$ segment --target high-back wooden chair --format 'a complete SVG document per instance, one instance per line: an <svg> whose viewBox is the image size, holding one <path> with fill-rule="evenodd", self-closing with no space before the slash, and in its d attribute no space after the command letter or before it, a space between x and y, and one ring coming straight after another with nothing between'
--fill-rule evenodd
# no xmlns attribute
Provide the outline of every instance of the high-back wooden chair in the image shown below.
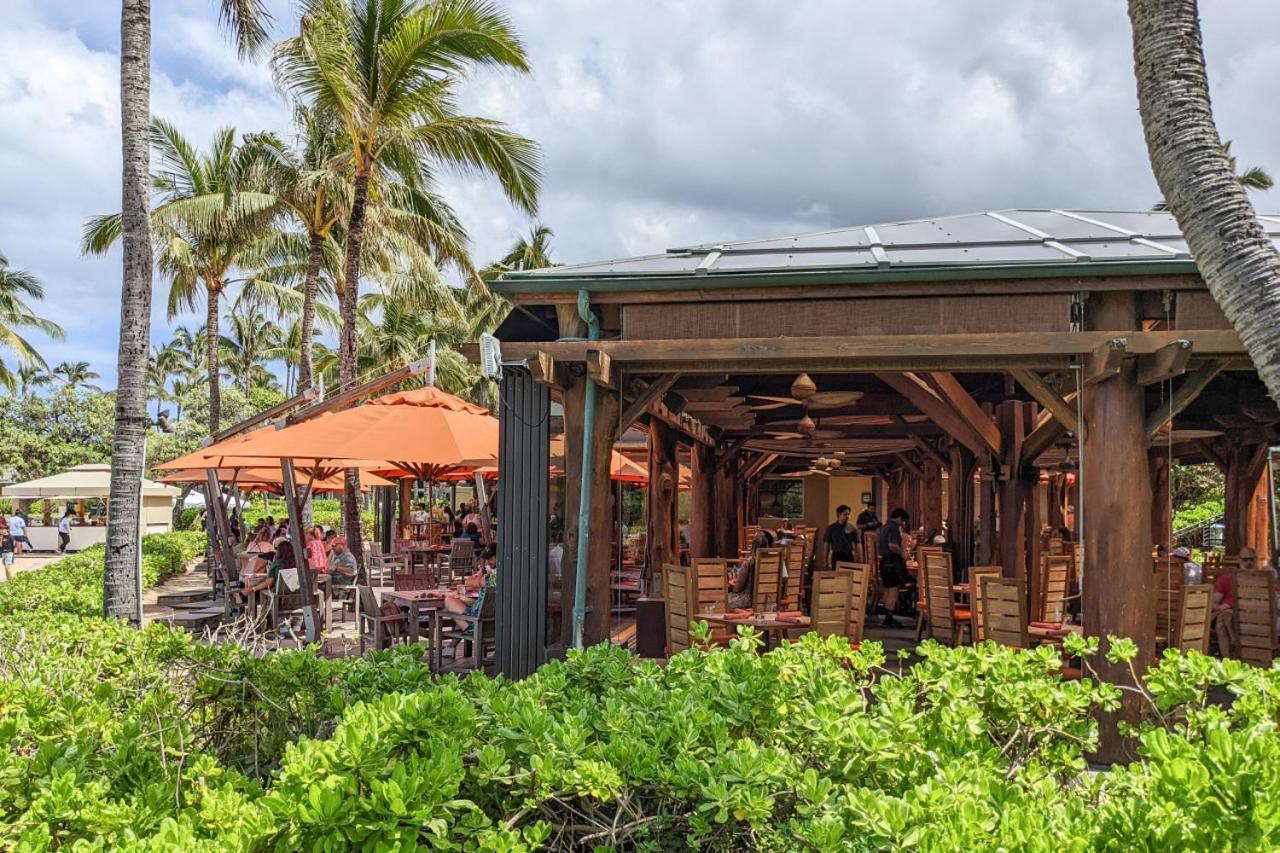
<svg viewBox="0 0 1280 853"><path fill-rule="evenodd" d="M1179 618L1183 604L1182 595L1185 584L1185 575L1181 560L1160 560L1155 570L1155 595L1156 635L1168 645L1177 645Z"/></svg>
<svg viewBox="0 0 1280 853"><path fill-rule="evenodd" d="M456 579L464 578L474 572L476 568L476 559L475 544L473 540L467 537L460 537L452 540L450 550L445 565L449 576Z"/></svg>
<svg viewBox="0 0 1280 853"><path fill-rule="evenodd" d="M756 536L760 529L760 525L744 525L742 528L742 540L739 547L743 550L748 550L751 548Z"/></svg>
<svg viewBox="0 0 1280 853"><path fill-rule="evenodd" d="M1269 668L1276 653L1276 630L1274 601L1272 593L1273 577L1269 570L1240 570L1235 573L1235 616L1236 640L1240 660L1260 667Z"/></svg>
<svg viewBox="0 0 1280 853"><path fill-rule="evenodd" d="M805 558L807 549L805 540L797 539L785 546L785 562L787 574L784 586L782 605L783 609L794 609L799 608L803 590L806 562Z"/></svg>
<svg viewBox="0 0 1280 853"><path fill-rule="evenodd" d="M433 573L422 573L396 572L392 578L394 591L416 591L432 589L436 587L436 579Z"/></svg>
<svg viewBox="0 0 1280 853"><path fill-rule="evenodd" d="M665 599L667 646L666 650L668 657L689 649L692 644L689 632L693 597L689 577L689 569L675 564L666 564L663 568L663 590Z"/></svg>
<svg viewBox="0 0 1280 853"><path fill-rule="evenodd" d="M879 560L877 550L877 534L873 531L864 531L861 535L862 562L869 564L873 572L873 579L878 580L878 574Z"/></svg>
<svg viewBox="0 0 1280 853"><path fill-rule="evenodd" d="M692 603L691 618L695 621L700 620L702 613L723 613L728 610L727 593L727 565L725 560L714 558L694 558L690 568L693 599ZM736 634L730 627L713 625L711 631L711 639L718 644L724 644Z"/></svg>
<svg viewBox="0 0 1280 853"><path fill-rule="evenodd" d="M821 636L829 636L834 634L847 635L851 598L850 591L854 578L852 572L833 570L823 570L814 572L811 613L813 630Z"/></svg>
<svg viewBox="0 0 1280 853"><path fill-rule="evenodd" d="M1037 621L1061 623L1066 619L1066 604L1069 593L1069 577L1072 570L1072 558L1064 555L1044 555L1042 559L1043 596L1038 603Z"/></svg>
<svg viewBox="0 0 1280 853"><path fill-rule="evenodd" d="M1185 585L1182 590L1181 612L1178 621L1178 635L1172 643L1183 652L1195 650L1207 654L1209 649L1210 629L1213 607L1213 585L1209 584Z"/></svg>
<svg viewBox="0 0 1280 853"><path fill-rule="evenodd" d="M1024 582L1019 579L987 576L981 578L982 590L981 596L984 609L983 623L986 637L997 644L1025 649L1030 647Z"/></svg>
<svg viewBox="0 0 1280 853"><path fill-rule="evenodd" d="M851 563L841 562L836 565L837 572L849 576L849 600L847 624L845 634L849 639L851 644L859 644L863 639L868 608L870 569L866 563Z"/></svg>
<svg viewBox="0 0 1280 853"><path fill-rule="evenodd" d="M955 600L950 555L944 552L926 551L921 569L924 574L927 591L927 604L930 636L954 646L959 644L962 633L971 621L971 611L967 608L957 606Z"/></svg>
<svg viewBox="0 0 1280 853"><path fill-rule="evenodd" d="M766 610L770 604L780 607L783 591L781 573L783 554L780 548L761 548L755 552L755 567L753 581L753 608L758 612Z"/></svg>
<svg viewBox="0 0 1280 853"><path fill-rule="evenodd" d="M982 582L984 578L998 578L1002 576L1002 567L998 565L970 566L971 639L975 644L986 639L985 620L983 605L983 586Z"/></svg>

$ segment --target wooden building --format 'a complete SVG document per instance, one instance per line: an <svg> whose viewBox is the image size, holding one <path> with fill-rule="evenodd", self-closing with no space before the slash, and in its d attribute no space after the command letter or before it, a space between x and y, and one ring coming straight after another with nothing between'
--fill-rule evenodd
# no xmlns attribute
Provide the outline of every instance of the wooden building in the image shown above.
<svg viewBox="0 0 1280 853"><path fill-rule="evenodd" d="M547 470L538 449L546 442L548 400L561 401L568 462L559 586L564 614L572 600L578 543L588 533L585 642L607 638L610 549L615 520L609 504L609 446L629 426L648 423L651 470L647 551L651 566L672 560L677 546L672 477L678 444L690 447L692 463L691 545L694 555L734 555L745 499L765 476L834 468L876 476L894 503L909 505L928 523L945 516L962 554L1020 576L1035 570L1040 527L1072 522L1083 545L1083 623L1088 634L1133 636L1150 659L1154 633L1151 548L1169 537L1169 460L1212 462L1227 477L1227 547L1271 548L1268 517L1257 509L1265 459L1280 419L1235 334L1208 292L1171 215L1157 212L1011 210L673 249L649 256L507 274L493 287L517 305L497 335L502 343L504 456L501 471L504 586L517 576L520 596L504 596L503 612L517 626L545 625ZM514 645L542 633L510 629L499 661L517 677L541 662L545 649ZM593 494L587 515L578 513L582 487ZM1262 218L1269 233L1280 239L1280 218ZM594 445L582 477L584 441Z"/></svg>

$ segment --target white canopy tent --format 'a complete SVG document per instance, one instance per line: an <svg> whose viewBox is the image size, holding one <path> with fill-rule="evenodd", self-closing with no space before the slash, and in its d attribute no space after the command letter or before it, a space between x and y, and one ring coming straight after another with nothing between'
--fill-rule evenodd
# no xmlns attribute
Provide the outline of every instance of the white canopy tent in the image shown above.
<svg viewBox="0 0 1280 853"><path fill-rule="evenodd" d="M110 493L111 465L102 463L90 463L77 466L58 474L6 486L0 489L0 496L16 500L75 500L97 498L106 499ZM142 484L144 533L168 532L171 528L173 504L180 494L179 489L144 479ZM105 541L105 526L89 524L73 526L70 550L79 550L95 543ZM35 524L28 524L28 536L31 547L37 550L51 550L57 546L56 528Z"/></svg>

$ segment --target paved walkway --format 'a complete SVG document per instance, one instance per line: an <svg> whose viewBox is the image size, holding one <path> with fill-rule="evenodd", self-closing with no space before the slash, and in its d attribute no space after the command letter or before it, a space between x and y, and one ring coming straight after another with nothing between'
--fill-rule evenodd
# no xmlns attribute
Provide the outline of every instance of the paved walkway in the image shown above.
<svg viewBox="0 0 1280 853"><path fill-rule="evenodd" d="M10 571L15 574L40 568L63 557L59 554L50 552L40 552L31 554L26 554L16 557L14 564L10 567Z"/></svg>

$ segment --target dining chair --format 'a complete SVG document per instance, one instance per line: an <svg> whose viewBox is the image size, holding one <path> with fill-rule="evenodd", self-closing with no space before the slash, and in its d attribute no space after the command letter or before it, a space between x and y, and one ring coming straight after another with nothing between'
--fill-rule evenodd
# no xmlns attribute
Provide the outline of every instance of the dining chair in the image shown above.
<svg viewBox="0 0 1280 853"><path fill-rule="evenodd" d="M854 645L860 644L863 640L868 608L869 585L871 571L867 563L856 563L841 562L836 564L836 571L847 576L849 580L849 603L845 635L849 638L850 643Z"/></svg>
<svg viewBox="0 0 1280 853"><path fill-rule="evenodd" d="M666 652L668 658L691 647L692 643L689 632L692 596L689 581L689 568L674 564L664 564L663 569L663 592L665 600L666 630L667 637Z"/></svg>
<svg viewBox="0 0 1280 853"><path fill-rule="evenodd" d="M998 565L987 565L985 566L973 566L969 568L970 584L971 636L972 640L975 644L987 639L982 601L983 589L982 582L983 578L993 577L998 578L1002 576L1002 567Z"/></svg>
<svg viewBox="0 0 1280 853"><path fill-rule="evenodd" d="M1208 584L1184 585L1182 592L1181 612L1178 621L1179 628L1175 644L1183 652L1194 650L1207 654L1209 650L1210 629L1213 607L1213 584Z"/></svg>
<svg viewBox="0 0 1280 853"><path fill-rule="evenodd" d="M761 548L756 551L755 560L753 599L753 607L758 612L767 610L770 605L778 608L782 597L782 581L781 574L783 555L782 548Z"/></svg>
<svg viewBox="0 0 1280 853"><path fill-rule="evenodd" d="M1046 555L1041 558L1042 594L1038 602L1036 621L1062 623L1066 617L1066 604L1069 593L1069 576L1073 562L1071 557L1063 555Z"/></svg>
<svg viewBox="0 0 1280 853"><path fill-rule="evenodd" d="M959 645L962 634L969 627L972 616L970 609L956 604L950 555L945 552L926 551L921 569L925 578L924 585L927 589L927 607L930 636L953 646Z"/></svg>
<svg viewBox="0 0 1280 853"><path fill-rule="evenodd" d="M1273 590L1274 581L1271 571L1265 570L1240 570L1235 573L1235 597L1234 618L1239 660L1261 667L1270 668L1276 653L1276 629Z"/></svg>
<svg viewBox="0 0 1280 853"><path fill-rule="evenodd" d="M704 612L723 613L728 610L727 593L727 580L728 570L726 561L722 559L701 557L693 559L690 571L693 577L692 585L693 589L694 603L690 616L695 622ZM718 645L724 645L736 635L728 626L712 626L711 640Z"/></svg>
<svg viewBox="0 0 1280 853"><path fill-rule="evenodd" d="M782 606L786 609L799 609L802 596L806 562L805 563L806 545L804 540L794 540L785 547L785 562L787 574L784 589Z"/></svg>
<svg viewBox="0 0 1280 853"><path fill-rule="evenodd" d="M811 612L812 630L822 636L840 635L847 636L850 618L851 590L854 580L852 572L837 570L814 571Z"/></svg>
<svg viewBox="0 0 1280 853"><path fill-rule="evenodd" d="M393 642L406 640L408 636L408 618L407 613L383 614L371 587L366 585L357 586L357 594L359 605L357 612L357 629L359 633L359 651L363 655L367 643L371 643L374 650L388 648Z"/></svg>
<svg viewBox="0 0 1280 853"><path fill-rule="evenodd" d="M1024 582L1020 579L986 576L980 579L982 586L981 599L984 610L983 623L986 637L999 645L1023 649L1030 647Z"/></svg>

